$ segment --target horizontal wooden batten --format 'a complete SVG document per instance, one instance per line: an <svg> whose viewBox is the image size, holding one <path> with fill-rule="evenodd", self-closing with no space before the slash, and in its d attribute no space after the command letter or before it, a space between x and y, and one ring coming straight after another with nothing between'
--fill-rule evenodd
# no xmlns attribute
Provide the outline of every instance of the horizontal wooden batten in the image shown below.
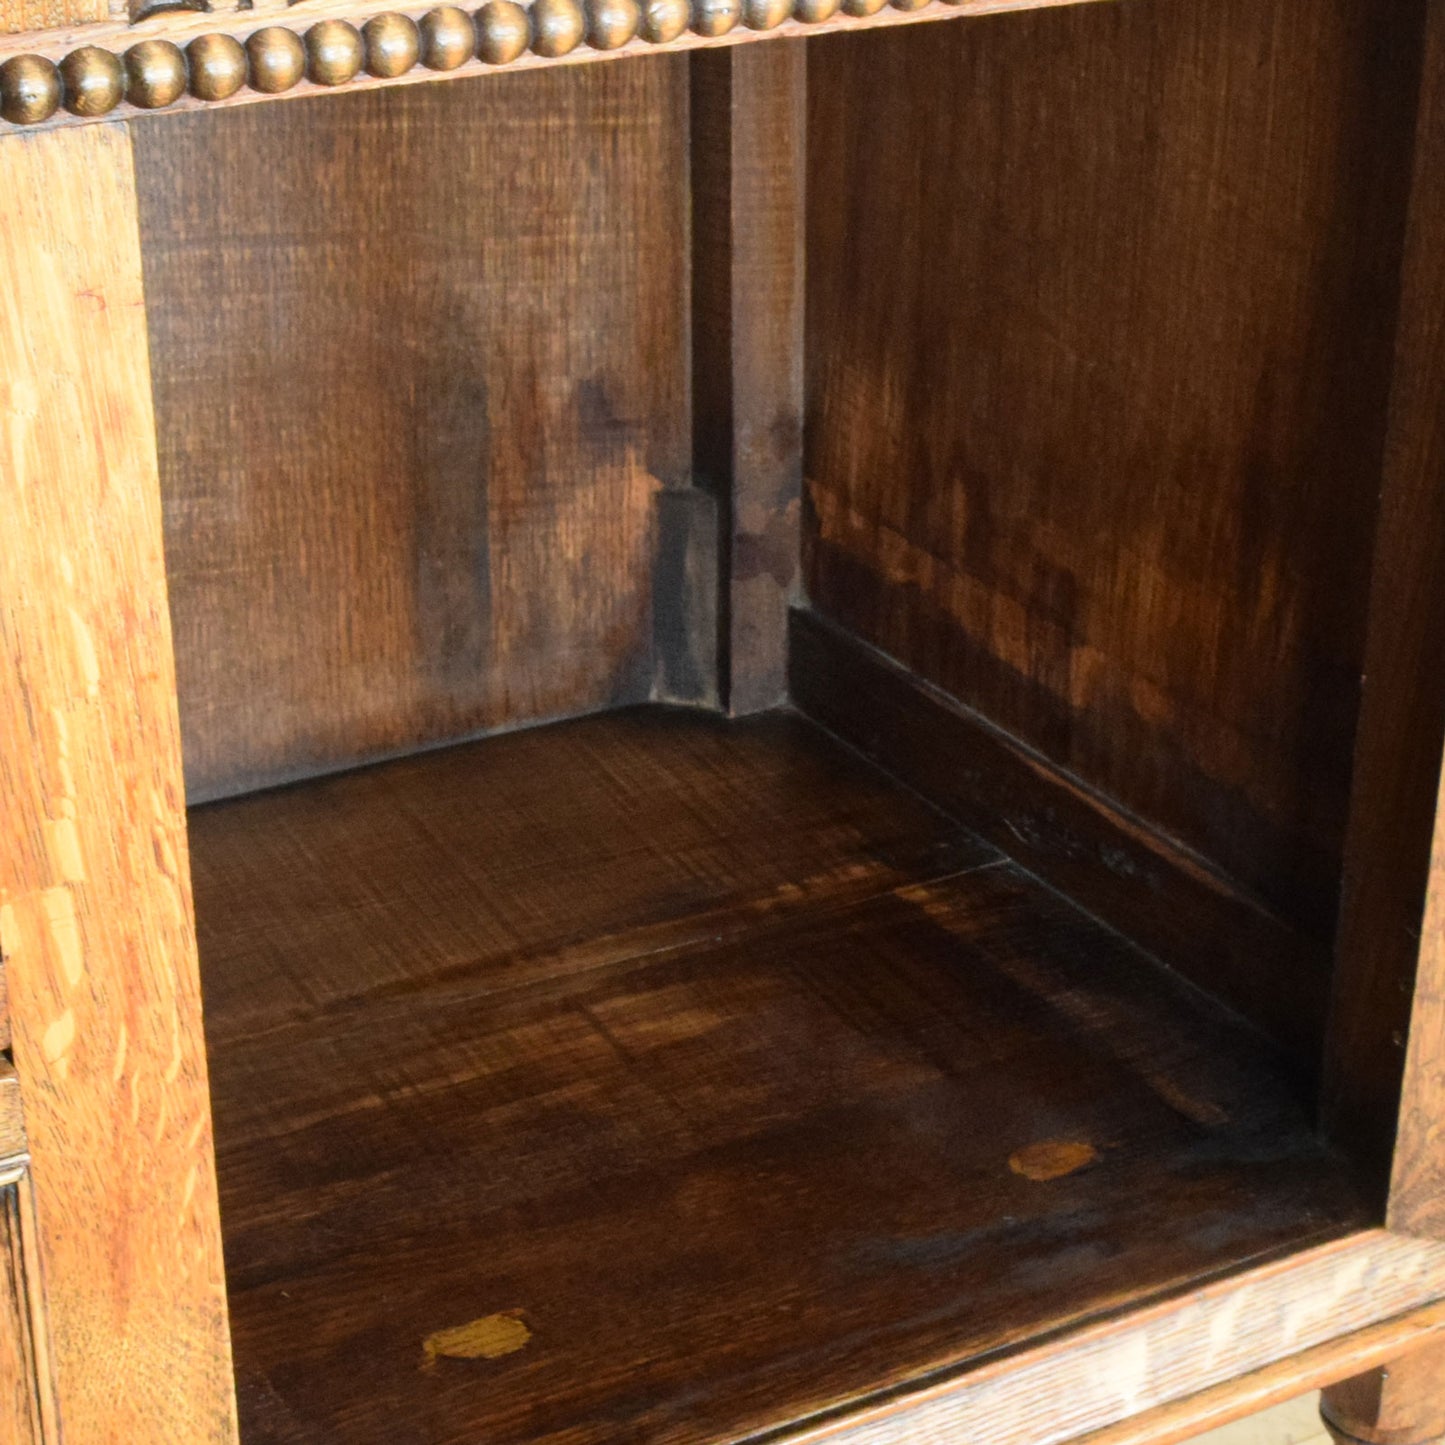
<svg viewBox="0 0 1445 1445"><path fill-rule="evenodd" d="M1328 983L1326 964L1296 932L1247 892L1183 846L1151 829L951 697L922 681L851 633L810 611L796 610L791 624L791 687L800 710L939 805L1115 929L1251 1019L1286 1049L1304 1072L1313 1075Z"/></svg>
<svg viewBox="0 0 1445 1445"><path fill-rule="evenodd" d="M283 11L210 13L172 10L135 24L107 22L0 38L0 138L12 132L441 79L628 55L635 56L925 21L1090 3L1098 0L640 0L493 0L474 12L449 6L400 9L384 0L312 5L304 1Z"/></svg>
<svg viewBox="0 0 1445 1445"><path fill-rule="evenodd" d="M1117 1320L1092 1325L959 1376L785 1436L786 1445L940 1445L985 1439L992 1445L1125 1445L1157 1436L1114 1429L1143 1416L1257 1372L1269 1371L1270 1388L1279 1389L1295 1360L1300 1391L1320 1382L1319 1361L1349 1369L1356 1360L1347 1343L1355 1334L1388 1324L1376 1338L1361 1337L1362 1357L1375 1347L1400 1350L1431 1336L1440 1323L1435 1308L1445 1296L1445 1245L1371 1230L1225 1279ZM1201 1427L1212 1420L1206 1403L1199 1416Z"/></svg>
<svg viewBox="0 0 1445 1445"><path fill-rule="evenodd" d="M1139 1416L1076 1439L1071 1445L1179 1445L1207 1431L1264 1411L1362 1371L1380 1367L1403 1353L1426 1347L1445 1336L1445 1303L1434 1303L1279 1360L1239 1377L1168 1403Z"/></svg>

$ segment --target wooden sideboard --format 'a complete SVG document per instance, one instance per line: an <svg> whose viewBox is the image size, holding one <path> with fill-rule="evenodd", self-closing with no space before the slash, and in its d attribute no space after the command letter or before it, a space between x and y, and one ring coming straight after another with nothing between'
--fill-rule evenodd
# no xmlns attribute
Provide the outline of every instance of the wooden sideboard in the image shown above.
<svg viewBox="0 0 1445 1445"><path fill-rule="evenodd" d="M539 0L399 9L388 0L0 1L0 1441L26 1445L824 1445L1164 1445L1314 1387L1340 1445L1434 1445L1445 1428L1445 694L1445 0Z"/></svg>

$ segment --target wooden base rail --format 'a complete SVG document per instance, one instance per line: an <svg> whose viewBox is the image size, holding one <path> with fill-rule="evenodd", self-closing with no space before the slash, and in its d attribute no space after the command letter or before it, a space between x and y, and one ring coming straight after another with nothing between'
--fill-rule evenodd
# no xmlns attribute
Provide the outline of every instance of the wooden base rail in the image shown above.
<svg viewBox="0 0 1445 1445"><path fill-rule="evenodd" d="M1136 1417L1077 1438L1068 1445L1183 1445L1201 1434L1368 1371L1382 1368L1405 1352L1428 1351L1445 1337L1445 1303L1433 1303L1269 1364L1234 1379L1168 1403Z"/></svg>
<svg viewBox="0 0 1445 1445"><path fill-rule="evenodd" d="M1114 1320L1086 1326L1028 1351L884 1401L843 1418L786 1435L787 1445L945 1445L954 1441L988 1441L993 1445L1159 1445L1244 1412L1208 1392L1258 1374L1260 1403L1283 1399L1378 1358L1380 1350L1407 1349L1434 1336L1445 1285L1445 1245L1373 1230L1288 1257ZM1171 1416L1185 1433L1170 1433Z"/></svg>
<svg viewBox="0 0 1445 1445"><path fill-rule="evenodd" d="M0 38L0 136L13 127L73 124L140 114L406 82L622 54L642 54L921 20L1088 3L1084 0L529 0L489 0L473 12L453 6L398 10L386 0L314 7L303 2L281 14L168 12L134 25L108 23Z"/></svg>

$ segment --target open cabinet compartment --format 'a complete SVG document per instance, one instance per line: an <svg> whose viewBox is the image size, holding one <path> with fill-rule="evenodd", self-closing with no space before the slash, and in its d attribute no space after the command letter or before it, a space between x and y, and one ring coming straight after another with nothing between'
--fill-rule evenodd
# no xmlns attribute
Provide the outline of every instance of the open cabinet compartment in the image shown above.
<svg viewBox="0 0 1445 1445"><path fill-rule="evenodd" d="M232 1340L246 1444L710 1442L803 1433L1050 1338L1381 1222L1379 1161L1318 1126L1411 159L1418 19L1359 0L1141 0L778 44L173 117L133 128Z"/></svg>

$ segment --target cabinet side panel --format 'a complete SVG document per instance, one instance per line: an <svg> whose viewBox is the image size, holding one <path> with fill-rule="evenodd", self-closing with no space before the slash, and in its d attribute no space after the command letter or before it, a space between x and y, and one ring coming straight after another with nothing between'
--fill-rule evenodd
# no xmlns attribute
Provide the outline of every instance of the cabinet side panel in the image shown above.
<svg viewBox="0 0 1445 1445"><path fill-rule="evenodd" d="M15 1062L26 1109L40 1258L62 1431L67 1445L133 1442L222 1445L236 1435L189 877L130 143L124 128L97 126L0 141L5 206L0 225L0 501L6 536L0 550L0 934L6 958Z"/></svg>
<svg viewBox="0 0 1445 1445"><path fill-rule="evenodd" d="M1445 313L1445 3L1429 4L1398 342L1371 602L1364 689L1345 862L1338 955L1326 1061L1325 1120L1338 1141L1376 1166L1376 1178L1388 1177L1399 1120L1389 1217L1393 1227L1445 1237L1445 831L1435 810L1445 721ZM1432 875L1423 931L1421 921L1427 874ZM1432 817L1436 825L1433 872L1430 861Z"/></svg>
<svg viewBox="0 0 1445 1445"><path fill-rule="evenodd" d="M1322 983L1336 908L1394 321L1419 10L1361 0L1174 0L1050 11L816 43L811 58L808 324L807 571L812 605L948 692L1146 825L1179 841L1312 940Z"/></svg>
<svg viewBox="0 0 1445 1445"><path fill-rule="evenodd" d="M658 524L660 493L690 485L686 288L686 59L662 57L631 64L495 77L180 117L137 129L138 173L187 782L194 798L215 796L511 725L646 699L654 687L653 579L686 570L687 529Z"/></svg>
<svg viewBox="0 0 1445 1445"><path fill-rule="evenodd" d="M1413 994L1413 1012L1408 1024L1398 1128L1392 1165L1388 1223L1402 1232L1445 1238L1445 790L1443 786L1438 801L1429 887ZM1382 1048L1373 1077L1368 1056L1331 1054L1334 1114L1328 1119L1342 1142L1373 1158L1381 1143L1391 1138L1387 1119L1372 1117L1392 1100L1390 1092L1378 1093L1380 1083L1394 1082L1381 1066L1395 1063L1401 1035L1397 1034ZM1373 1011L1377 1029L1393 997L1382 987L1386 996ZM1361 1143L1357 1131L1373 1122L1381 1132ZM1369 1041L1368 1025L1355 1033L1354 1042ZM1339 1044L1338 1024L1331 1043Z"/></svg>

